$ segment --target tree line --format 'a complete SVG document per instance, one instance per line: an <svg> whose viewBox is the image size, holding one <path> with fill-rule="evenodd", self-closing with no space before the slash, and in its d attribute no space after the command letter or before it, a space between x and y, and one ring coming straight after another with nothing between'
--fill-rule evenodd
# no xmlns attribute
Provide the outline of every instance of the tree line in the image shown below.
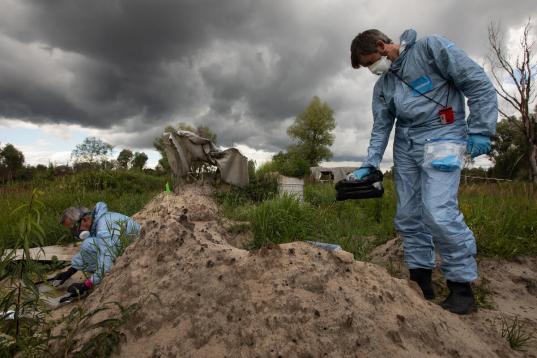
<svg viewBox="0 0 537 358"><path fill-rule="evenodd" d="M125 149L121 150L116 159L111 159L113 146L95 137L87 137L82 143L76 146L71 155L74 169L106 169L141 170L145 167L148 157L144 152L134 152L129 149Z"/></svg>
<svg viewBox="0 0 537 358"><path fill-rule="evenodd" d="M36 178L49 178L71 174L84 170L94 170L98 169L111 170L144 170L148 157L146 153L142 152L134 152L129 149L122 149L115 160L112 156L113 150L113 146L95 137L87 137L71 151L71 165L56 165L50 162L48 165L38 164L34 166L26 164L24 154L12 144L8 143L4 145L0 145L0 181L5 183L14 180L30 180Z"/></svg>
<svg viewBox="0 0 537 358"><path fill-rule="evenodd" d="M288 128L287 132L292 143L286 150L276 153L271 160L258 168L262 172L278 172L284 175L302 177L309 173L309 168L318 165L321 161L330 159L332 155L330 148L335 139L332 132L335 127L333 111L328 104L322 102L318 97L314 97L306 109L296 117L295 122ZM10 143L0 147L0 180L4 182L14 180L27 180L37 177L45 177L60 176L87 169L130 170L143 170L149 157L143 152L134 152L129 149L122 149L114 160L111 157L113 146L95 137L88 137L71 152L72 165L25 165L25 158L23 153ZM523 122L520 118L512 116L498 121L496 136L492 143L491 159L494 165L488 169L475 168L466 171L473 175L515 180L528 180L533 181L532 168L530 161L531 149L525 133ZM188 130L217 143L217 136L206 126L195 127L181 122L176 127L168 126L164 131ZM170 169L163 146L162 137L157 137L153 144L161 157L155 171L159 173L169 173ZM193 163L193 172L205 170L204 163ZM537 110L537 106L534 112L528 115L534 120Z"/></svg>

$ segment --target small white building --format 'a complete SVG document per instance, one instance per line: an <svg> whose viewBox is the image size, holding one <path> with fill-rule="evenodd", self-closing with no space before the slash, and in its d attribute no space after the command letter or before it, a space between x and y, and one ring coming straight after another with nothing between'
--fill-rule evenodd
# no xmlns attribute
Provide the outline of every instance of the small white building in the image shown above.
<svg viewBox="0 0 537 358"><path fill-rule="evenodd" d="M345 178L347 174L355 170L358 167L335 167L331 168L321 167L310 167L310 176L312 180L319 182L333 182L335 183Z"/></svg>

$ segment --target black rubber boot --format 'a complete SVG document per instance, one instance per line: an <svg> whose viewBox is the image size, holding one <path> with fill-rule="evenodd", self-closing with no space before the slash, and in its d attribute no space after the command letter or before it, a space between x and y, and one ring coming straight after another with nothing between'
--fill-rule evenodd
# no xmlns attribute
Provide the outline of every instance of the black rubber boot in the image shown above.
<svg viewBox="0 0 537 358"><path fill-rule="evenodd" d="M447 285L450 291L448 297L441 303L441 307L453 313L461 315L468 314L477 311L477 307L474 295L470 283L468 282L461 283L447 280Z"/></svg>
<svg viewBox="0 0 537 358"><path fill-rule="evenodd" d="M418 284L422 291L424 298L428 300L431 300L435 298L435 294L432 285L432 269L417 268L419 269L409 269L410 275L410 280L415 282Z"/></svg>

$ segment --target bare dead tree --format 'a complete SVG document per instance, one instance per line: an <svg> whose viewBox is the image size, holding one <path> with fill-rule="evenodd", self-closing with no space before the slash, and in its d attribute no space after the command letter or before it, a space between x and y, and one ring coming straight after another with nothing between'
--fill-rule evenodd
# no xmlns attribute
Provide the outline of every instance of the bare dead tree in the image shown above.
<svg viewBox="0 0 537 358"><path fill-rule="evenodd" d="M498 25L491 24L488 30L490 51L489 60L491 67L491 73L496 83L496 91L500 97L515 109L521 120L520 127L528 144L529 176L530 181L537 183L537 121L536 117L537 105L533 113L530 112L530 107L537 97L537 89L534 81L537 70L537 62L533 55L534 42L531 38L532 22L529 18L520 38L518 53L514 56L506 50L503 38ZM499 113L506 118L512 117L500 109ZM514 86L513 90L509 85L510 81ZM504 79L507 74L507 84Z"/></svg>

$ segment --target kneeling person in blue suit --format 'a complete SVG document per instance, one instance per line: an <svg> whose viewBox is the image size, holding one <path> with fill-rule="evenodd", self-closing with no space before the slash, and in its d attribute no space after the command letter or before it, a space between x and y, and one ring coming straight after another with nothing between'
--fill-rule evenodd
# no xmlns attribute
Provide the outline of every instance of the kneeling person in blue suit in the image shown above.
<svg viewBox="0 0 537 358"><path fill-rule="evenodd" d="M82 207L71 207L65 210L60 219L60 224L71 230L74 236L83 240L79 252L72 258L71 266L68 270L57 275L53 279L59 286L79 270L93 274L83 282L71 285L67 290L71 293L77 293L82 296L102 280L104 274L110 270L115 260L127 243L136 238L140 231L140 225L130 217L122 214L108 211L107 205L103 202L98 202L92 211Z"/></svg>

